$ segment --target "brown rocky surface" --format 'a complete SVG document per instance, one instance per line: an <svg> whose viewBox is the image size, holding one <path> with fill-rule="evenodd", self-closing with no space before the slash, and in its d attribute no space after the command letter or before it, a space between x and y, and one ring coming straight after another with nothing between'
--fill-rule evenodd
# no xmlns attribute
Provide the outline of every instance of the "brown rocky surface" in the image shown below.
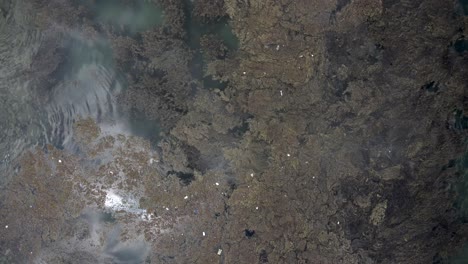
<svg viewBox="0 0 468 264"><path fill-rule="evenodd" d="M253 0L195 1L192 15L187 15L187 2L181 0L159 1L166 15L166 25L131 36L123 36L101 25L86 24L110 39L118 69L125 75L128 87L118 100L125 110L142 112L147 119L160 121L162 138L156 146L143 139L128 135L105 134L90 118L75 123L76 138L83 152L71 154L53 148L33 150L21 158L19 171L2 193L0 228L0 246L4 261L63 263L113 263L117 257L106 246L116 225L120 225L119 240L145 244L140 262L160 263L446 263L466 241L467 227L454 203L459 199L455 188L462 175L452 163L466 152L466 131L457 118L457 110L466 115L467 51L455 47L464 33L467 21L453 1L418 0L413 1L361 0L315 1L297 0ZM226 14L239 43L239 49L233 52L212 34L202 34L199 44L206 61L202 65L203 74L228 83L224 88L209 89L195 76L192 61L199 51L190 46L186 26L192 16L209 24ZM66 25L87 9L61 1L53 1L48 4L61 3L54 11L54 20ZM107 221L95 230L86 210L109 212L118 224ZM113 194L133 201L127 207L106 205ZM50 69L55 69L58 62L52 60ZM87 252L76 258L77 251ZM67 13L72 6L77 13Z"/></svg>

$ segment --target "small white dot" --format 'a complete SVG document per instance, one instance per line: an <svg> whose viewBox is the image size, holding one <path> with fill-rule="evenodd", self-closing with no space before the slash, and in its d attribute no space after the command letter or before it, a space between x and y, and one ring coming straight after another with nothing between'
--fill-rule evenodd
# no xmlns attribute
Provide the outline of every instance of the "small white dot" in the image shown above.
<svg viewBox="0 0 468 264"><path fill-rule="evenodd" d="M167 212L169 209L167 206L166 208Z"/></svg>
<svg viewBox="0 0 468 264"><path fill-rule="evenodd" d="M110 174L113 174L113 171L110 171Z"/></svg>
<svg viewBox="0 0 468 264"><path fill-rule="evenodd" d="M202 235L205 236L206 235L205 232L202 232Z"/></svg>
<svg viewBox="0 0 468 264"><path fill-rule="evenodd" d="M311 177L314 179L315 179L315 176Z"/></svg>
<svg viewBox="0 0 468 264"><path fill-rule="evenodd" d="M287 156L290 157L290 155L291 154L287 153Z"/></svg>
<svg viewBox="0 0 468 264"><path fill-rule="evenodd" d="M8 229L8 225L6 225L5 228Z"/></svg>
<svg viewBox="0 0 468 264"><path fill-rule="evenodd" d="M253 177L254 177L254 173L251 173L250 176Z"/></svg>
<svg viewBox="0 0 468 264"><path fill-rule="evenodd" d="M338 220L337 224L339 225L340 223Z"/></svg>
<svg viewBox="0 0 468 264"><path fill-rule="evenodd" d="M185 196L184 199L188 199L188 196Z"/></svg>
<svg viewBox="0 0 468 264"><path fill-rule="evenodd" d="M244 71L243 74L244 75L247 73Z"/></svg>
<svg viewBox="0 0 468 264"><path fill-rule="evenodd" d="M256 207L256 210L260 209L258 208L260 207Z"/></svg>
<svg viewBox="0 0 468 264"><path fill-rule="evenodd" d="M217 182L216 181L215 185L219 186L219 183Z"/></svg>
<svg viewBox="0 0 468 264"><path fill-rule="evenodd" d="M62 163L62 160L59 159L58 162L61 163Z"/></svg>

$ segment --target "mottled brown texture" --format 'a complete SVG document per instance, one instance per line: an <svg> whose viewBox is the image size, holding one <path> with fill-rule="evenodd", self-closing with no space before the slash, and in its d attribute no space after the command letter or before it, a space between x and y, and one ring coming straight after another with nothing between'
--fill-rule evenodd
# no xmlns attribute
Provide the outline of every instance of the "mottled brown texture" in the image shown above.
<svg viewBox="0 0 468 264"><path fill-rule="evenodd" d="M140 110L148 119L159 120L164 131L162 139L154 151L143 139L125 136L96 137L97 130L86 120L78 124L79 128L77 139L84 145L91 145L81 160L88 170L73 181L84 178L91 189L102 183L140 196L140 207L153 214L154 219L146 223L130 213L116 212L124 227L123 240L143 234L150 247L148 258L154 263L339 263L425 264L451 255L466 242L467 228L453 204L457 198L453 187L459 179L455 166L445 166L464 153L466 132L455 125L454 110L466 110L467 52L455 52L452 43L464 33L467 19L455 13L452 1L398 1L362 0L347 1L271 0L252 0L198 1L193 12L196 16L212 20L227 11L229 22L240 42L239 51L225 59L218 55L224 52L221 44L208 36L201 37L201 45L208 60L204 73L229 83L225 89L202 89L201 81L191 76L190 61L194 53L186 43L184 1L163 0L167 20L164 27L142 33L133 39L110 34L118 66L126 75L129 87L119 100L126 111ZM8 190L21 192L6 202L5 208L14 207L27 189L19 183L36 183L29 175L36 174L49 179L47 167L32 166L30 173L17 178ZM56 195L61 196L43 210L64 218L62 208L72 199L58 189ZM87 189L88 205L100 208L105 194ZM2 240L2 244L25 239L16 234ZM16 211L2 211L2 219L15 218ZM111 177L108 172L122 171L122 175ZM92 163L97 160L100 167L94 170ZM245 229L256 231L247 237ZM35 222L44 219L34 214ZM44 152L36 151L46 161ZM191 176L188 184L182 178Z"/></svg>

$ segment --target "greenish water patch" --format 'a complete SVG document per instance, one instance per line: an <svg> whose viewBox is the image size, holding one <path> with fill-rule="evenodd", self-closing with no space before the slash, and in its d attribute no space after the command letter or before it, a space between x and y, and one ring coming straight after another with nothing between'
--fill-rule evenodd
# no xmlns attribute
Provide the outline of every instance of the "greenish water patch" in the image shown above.
<svg viewBox="0 0 468 264"><path fill-rule="evenodd" d="M186 16L185 27L187 34L186 41L188 45L194 52L193 58L190 63L191 71L193 77L203 82L205 88L213 88L224 89L227 87L227 83L214 80L210 77L204 76L204 71L207 63L202 53L200 39L205 35L212 35L223 42L223 43L230 52L236 51L239 47L239 41L233 32L227 17L219 19L217 22L205 23L193 17L192 13L193 7L193 3L189 0L185 0L185 9L184 11Z"/></svg>
<svg viewBox="0 0 468 264"><path fill-rule="evenodd" d="M86 4L94 14L95 19L99 22L115 26L118 30L120 28L122 33L131 35L148 30L156 26L161 26L164 22L164 13L162 8L147 0L136 0L131 2L122 0L103 0L91 1L87 0Z"/></svg>
<svg viewBox="0 0 468 264"><path fill-rule="evenodd" d="M468 117L463 114L463 111L459 110L456 110L455 113L455 128L461 130L467 129L468 127Z"/></svg>
<svg viewBox="0 0 468 264"><path fill-rule="evenodd" d="M463 36L459 38L455 41L454 45L454 48L458 53L462 53L468 50L468 42Z"/></svg>
<svg viewBox="0 0 468 264"><path fill-rule="evenodd" d="M228 83L212 79L212 77L210 76L205 76L203 79L203 84L205 88L219 88L217 89L223 90L227 87Z"/></svg>
<svg viewBox="0 0 468 264"><path fill-rule="evenodd" d="M455 165L459 174L460 180L455 187L456 192L458 197L454 205L454 207L458 210L460 219L464 223L468 223L468 150L466 150L464 156L457 160L450 161L447 167L452 167ZM439 263L462 264L468 263L468 244L465 244L461 250L447 260L449 262L436 262Z"/></svg>
<svg viewBox="0 0 468 264"><path fill-rule="evenodd" d="M160 133L161 129L160 123L156 120L152 120L147 118L144 114L134 110L132 114L129 119L129 123L132 134L149 140L152 146L156 146L161 139Z"/></svg>
<svg viewBox="0 0 468 264"><path fill-rule="evenodd" d="M460 0L460 3L462 7L464 14L464 15L468 15L468 0Z"/></svg>
<svg viewBox="0 0 468 264"><path fill-rule="evenodd" d="M99 220L105 223L114 223L116 222L116 218L114 218L113 214L109 212L104 212L99 215Z"/></svg>
<svg viewBox="0 0 468 264"><path fill-rule="evenodd" d="M456 256L452 257L449 262L451 264L464 264L468 263L468 245L465 245Z"/></svg>
<svg viewBox="0 0 468 264"><path fill-rule="evenodd" d="M239 40L232 31L229 21L227 17L222 18L215 22L209 23L205 23L193 17L192 12L193 8L193 4L191 0L185 0L185 13L186 17L185 26L187 34L187 42L190 47L195 50L200 49L200 40L201 36L211 34L216 36L223 41L226 46L229 50L237 50L239 47Z"/></svg>
<svg viewBox="0 0 468 264"><path fill-rule="evenodd" d="M100 65L106 68L113 68L114 64L113 53L109 42L105 40L93 41L92 42L83 40L79 38L72 38L68 41L67 50L67 56L62 68L65 77L71 77L69 75L74 75L78 73L84 65L88 65L95 64Z"/></svg>
<svg viewBox="0 0 468 264"><path fill-rule="evenodd" d="M464 156L458 160L457 160L456 164L457 170L460 175L460 181L456 188L457 193L458 197L455 207L459 210L461 218L463 222L468 222L468 152L465 152Z"/></svg>

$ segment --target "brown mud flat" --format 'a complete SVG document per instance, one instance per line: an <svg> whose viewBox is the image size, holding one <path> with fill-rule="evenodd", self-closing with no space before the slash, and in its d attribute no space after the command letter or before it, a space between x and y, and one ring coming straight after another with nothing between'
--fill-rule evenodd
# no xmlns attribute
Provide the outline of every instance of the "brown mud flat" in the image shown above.
<svg viewBox="0 0 468 264"><path fill-rule="evenodd" d="M464 245L467 235L467 226L454 204L458 198L453 188L462 176L450 162L464 155L466 132L456 119L457 113L467 113L468 54L462 44L468 21L460 12L458 2L430 0L402 1L373 0L337 1L285 0L195 0L191 12L183 0L156 2L164 11L166 24L133 36L123 35L111 27L93 22L89 10L73 1L35 1L23 5L37 10L29 25L46 32L45 44L39 50L51 55L37 58L31 70L40 84L54 84L48 79L62 60L60 42L50 39L61 38L49 29L52 24L76 28L91 37L102 34L111 41L117 67L125 76L129 86L117 100L126 111L137 111L161 124L161 140L156 147L144 139L126 135L107 135L91 120L85 119L75 124L76 137L83 153L73 154L53 148L32 150L20 159L18 172L2 192L0 219L0 263L119 263L120 258L107 246L118 222L120 243L142 243L140 263L406 263L411 264L444 263ZM214 23L226 17L239 43L239 50L228 50L226 43L206 33L200 39L200 50L195 52L188 43L187 23L197 20L203 23ZM193 56L197 52L203 55L202 74L226 83L224 88L203 87L203 81L194 77ZM86 210L111 212L113 219L94 229ZM136 201L125 207L111 207L126 195ZM3 14L13 11L14 2L0 1Z"/></svg>

